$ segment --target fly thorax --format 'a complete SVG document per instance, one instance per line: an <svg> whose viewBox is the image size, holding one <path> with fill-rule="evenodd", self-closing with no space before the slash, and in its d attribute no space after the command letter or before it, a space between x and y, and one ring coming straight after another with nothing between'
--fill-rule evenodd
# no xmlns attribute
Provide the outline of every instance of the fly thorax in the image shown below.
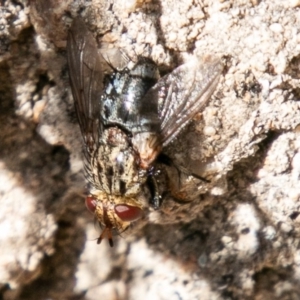
<svg viewBox="0 0 300 300"><path fill-rule="evenodd" d="M148 59L144 58L137 61L132 68L127 68L121 72L116 72L109 76L105 76L105 88L101 97L101 103L100 110L101 122L106 126L117 126L126 130L128 132L147 131L154 123L155 127L158 120L157 111L157 100L144 102L144 97L149 90L157 81L159 77L158 69L154 62Z"/></svg>
<svg viewBox="0 0 300 300"><path fill-rule="evenodd" d="M134 196L141 192L141 185L146 181L146 175L141 177L141 172L139 172L138 159L137 155L130 143L127 134L117 127L110 127L104 131L101 143L95 154L92 162L93 166L93 176L94 186L110 195L119 196Z"/></svg>

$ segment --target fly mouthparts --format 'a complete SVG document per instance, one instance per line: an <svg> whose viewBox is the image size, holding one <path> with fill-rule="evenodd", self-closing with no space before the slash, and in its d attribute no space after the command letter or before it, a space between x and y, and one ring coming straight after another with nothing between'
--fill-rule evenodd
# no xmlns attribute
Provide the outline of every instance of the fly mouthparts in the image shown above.
<svg viewBox="0 0 300 300"><path fill-rule="evenodd" d="M106 237L107 237L110 247L113 247L113 243L112 234L111 228L107 227L106 226L97 240L97 244L100 244L102 240Z"/></svg>

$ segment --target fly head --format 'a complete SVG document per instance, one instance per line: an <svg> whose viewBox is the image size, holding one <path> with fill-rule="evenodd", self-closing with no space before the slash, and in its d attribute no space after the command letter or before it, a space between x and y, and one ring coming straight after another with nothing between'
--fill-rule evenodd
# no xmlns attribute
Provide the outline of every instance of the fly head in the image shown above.
<svg viewBox="0 0 300 300"><path fill-rule="evenodd" d="M129 227L131 223L143 217L143 212L142 207L137 200L133 198L129 198L113 196L101 192L97 192L88 196L87 195L85 202L87 207L90 212L94 213L95 218L103 229L97 241L99 245L103 239L107 238L111 247L113 246L113 231L120 233L125 231Z"/></svg>

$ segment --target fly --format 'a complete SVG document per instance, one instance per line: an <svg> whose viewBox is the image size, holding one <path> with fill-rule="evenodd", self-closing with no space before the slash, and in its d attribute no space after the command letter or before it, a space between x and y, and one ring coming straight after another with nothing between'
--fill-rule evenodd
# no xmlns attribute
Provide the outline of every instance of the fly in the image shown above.
<svg viewBox="0 0 300 300"><path fill-rule="evenodd" d="M154 209L158 209L160 204L160 197L157 191L157 186L153 173L157 157L161 152L205 105L216 87L223 68L220 60L211 60L202 64L195 58L189 62L180 66L169 74L160 78L158 68L154 62L148 58L140 57L132 68L128 66L121 70L114 69L113 74L107 74L103 68L103 58L98 52L96 41L86 27L82 19L78 18L73 22L68 35L67 48L70 82L77 116L85 146L84 151L84 158L86 178L91 188L86 199L86 207L95 214L95 218L104 229L98 239L97 244L104 238L108 239L110 246L113 246L112 231L122 232L128 228L131 223L141 218L144 210L149 204L143 200L143 185L150 184L155 189L150 204ZM109 60L108 65L113 66Z"/></svg>

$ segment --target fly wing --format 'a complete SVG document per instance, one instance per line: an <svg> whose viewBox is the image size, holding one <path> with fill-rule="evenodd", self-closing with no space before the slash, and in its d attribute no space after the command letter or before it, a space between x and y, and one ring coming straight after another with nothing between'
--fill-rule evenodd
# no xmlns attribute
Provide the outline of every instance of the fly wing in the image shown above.
<svg viewBox="0 0 300 300"><path fill-rule="evenodd" d="M78 18L74 20L69 32L67 43L67 54L69 69L70 82L75 105L76 112L82 135L88 151L90 155L97 148L102 131L102 126L100 122L100 101L103 88L103 74L95 40L91 33L87 29L82 19Z"/></svg>
<svg viewBox="0 0 300 300"><path fill-rule="evenodd" d="M130 61L130 59L126 54L125 52L118 48L112 48L108 46L110 45L106 43L102 43L100 48L99 51L101 55L100 58L103 58L103 63L102 65L106 66L108 70L108 72L113 71L123 71L128 65Z"/></svg>
<svg viewBox="0 0 300 300"><path fill-rule="evenodd" d="M158 116L160 120L160 130L163 147L168 144L178 135L180 131L205 105L214 91L218 83L220 75L223 69L223 66L219 59L210 59L209 61L203 62L194 57L191 61L178 67L171 73L161 78L155 86L149 90L145 98L148 100L158 99Z"/></svg>

